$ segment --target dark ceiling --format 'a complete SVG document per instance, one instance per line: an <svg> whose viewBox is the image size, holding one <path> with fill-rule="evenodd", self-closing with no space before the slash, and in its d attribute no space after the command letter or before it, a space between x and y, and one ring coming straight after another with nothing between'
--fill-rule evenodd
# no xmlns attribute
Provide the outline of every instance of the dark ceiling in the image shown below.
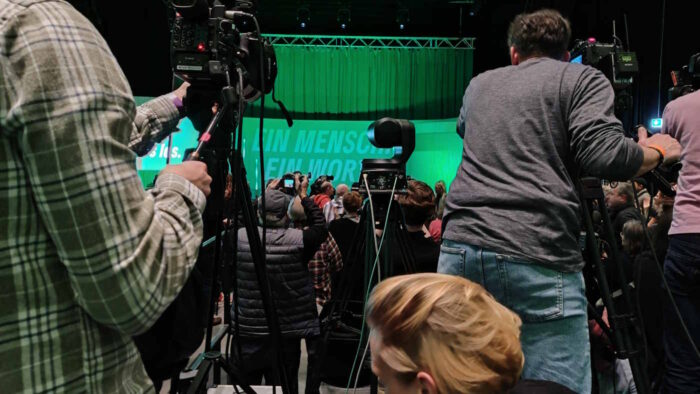
<svg viewBox="0 0 700 394"><path fill-rule="evenodd" d="M641 114L656 113L659 75L665 91L669 84L668 72L687 61L691 53L700 51L700 40L692 34L695 15L684 7L687 2L669 1L665 9L666 20L664 36L663 70L659 73L662 4L665 0L649 0L642 3L636 0L476 0L474 5L454 4L447 0L260 0L257 8L263 33L350 35L388 35L448 37L467 36L476 38L475 67L476 73L507 64L506 30L510 21L518 13L546 7L558 9L572 21L574 38L598 37L600 41L611 41L613 19L617 21L618 35L625 39L623 19L627 15L631 48L638 53L641 69L639 101ZM162 0L69 0L98 26L124 70L136 95L155 95L165 91L170 87L169 58L169 32L165 5ZM346 30L341 29L337 20L338 12L342 7L350 10L351 20ZM305 29L300 29L297 17L300 8L308 8L311 20ZM408 10L409 20L403 31L398 28L397 17L400 9Z"/></svg>

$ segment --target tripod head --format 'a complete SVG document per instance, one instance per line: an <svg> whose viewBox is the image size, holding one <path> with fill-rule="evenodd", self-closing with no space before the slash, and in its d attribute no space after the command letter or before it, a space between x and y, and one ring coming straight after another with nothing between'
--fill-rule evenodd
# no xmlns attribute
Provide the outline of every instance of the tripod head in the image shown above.
<svg viewBox="0 0 700 394"><path fill-rule="evenodd" d="M378 148L394 148L394 156L389 159L363 159L360 180L352 186L352 190L367 196L368 192L376 196L392 194L394 188L396 194L405 194L407 188L406 165L415 148L415 126L410 121L387 118L383 118L369 125L367 134L370 142ZM396 181L396 186L392 187Z"/></svg>

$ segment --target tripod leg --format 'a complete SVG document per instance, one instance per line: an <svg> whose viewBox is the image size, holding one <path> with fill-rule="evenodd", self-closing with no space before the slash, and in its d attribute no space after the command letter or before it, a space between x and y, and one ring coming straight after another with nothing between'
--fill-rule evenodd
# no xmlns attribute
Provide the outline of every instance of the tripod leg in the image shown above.
<svg viewBox="0 0 700 394"><path fill-rule="evenodd" d="M209 374L209 372L212 367L213 361L209 359L205 358L200 367L195 378L191 384L187 392L189 394L193 394L202 393L206 392L206 386Z"/></svg>
<svg viewBox="0 0 700 394"><path fill-rule="evenodd" d="M232 381L230 382L235 386L239 386L245 393L250 394L255 394L255 391L248 384L243 377L242 373L234 366L224 360L219 358L218 362L221 368L228 374Z"/></svg>
<svg viewBox="0 0 700 394"><path fill-rule="evenodd" d="M602 190L599 185L592 190L584 190L584 185L588 183L584 181L579 184L579 194L581 198L581 206L586 235L586 250L589 260L594 266L602 298L607 309L615 346L618 355L622 358L629 358L638 392L644 394L649 392L649 385L646 375L646 371L641 362L641 355L638 350L634 348L630 334L629 321L617 314L615 305L611 295L606 275L605 269L602 265L591 214L593 207L593 202L596 201L601 210L606 230L606 240L611 248L611 258L610 263L619 265L616 243L612 233L608 213L606 209ZM623 287L628 284L623 280ZM628 310L632 311L630 304Z"/></svg>

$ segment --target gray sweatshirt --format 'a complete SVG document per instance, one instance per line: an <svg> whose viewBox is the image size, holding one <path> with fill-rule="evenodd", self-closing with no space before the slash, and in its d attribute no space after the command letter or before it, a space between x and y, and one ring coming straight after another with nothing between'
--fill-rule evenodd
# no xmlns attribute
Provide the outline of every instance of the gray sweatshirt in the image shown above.
<svg viewBox="0 0 700 394"><path fill-rule="evenodd" d="M576 272L582 270L583 262L578 245L580 226L579 203L574 181L580 176L593 176L611 180L629 180L641 166L643 159L642 149L624 136L621 124L614 116L614 93L609 82L602 73L588 66L567 63L547 58L534 58L515 66L505 67L483 73L473 79L466 90L457 126L458 132L463 138L463 158L446 200L444 239L465 243L515 257L520 260L566 272Z"/></svg>

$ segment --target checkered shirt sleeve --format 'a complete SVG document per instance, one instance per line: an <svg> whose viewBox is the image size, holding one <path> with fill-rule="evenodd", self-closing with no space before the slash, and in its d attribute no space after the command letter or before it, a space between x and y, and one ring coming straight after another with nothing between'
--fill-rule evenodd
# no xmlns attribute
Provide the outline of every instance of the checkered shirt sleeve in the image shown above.
<svg viewBox="0 0 700 394"><path fill-rule="evenodd" d="M331 274L340 271L343 266L342 256L338 245L330 233L327 240L321 245L319 249L309 261L308 268L311 275L313 285L316 295L316 300L318 305L323 306L331 298Z"/></svg>
<svg viewBox="0 0 700 394"><path fill-rule="evenodd" d="M175 128L179 119L176 107L163 96L137 109L127 82L109 48L90 23L63 0L0 0L0 380L3 392L104 392L139 393L152 390L131 337L148 329L177 295L195 262L202 235L201 213L206 202L203 193L183 178L168 173L159 177L154 190L145 193L135 168L135 152L143 153Z"/></svg>

